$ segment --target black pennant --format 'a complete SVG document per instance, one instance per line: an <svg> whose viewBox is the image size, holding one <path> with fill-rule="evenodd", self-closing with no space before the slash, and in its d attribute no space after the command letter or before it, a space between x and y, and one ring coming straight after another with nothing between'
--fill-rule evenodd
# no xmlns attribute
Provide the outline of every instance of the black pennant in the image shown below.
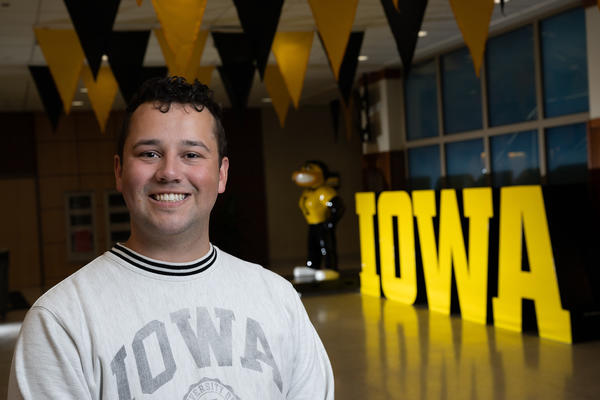
<svg viewBox="0 0 600 400"><path fill-rule="evenodd" d="M349 39L339 73L338 80L338 87L343 97L346 104L348 104L351 93L358 64L358 56L359 56L364 36L364 32L352 32Z"/></svg>
<svg viewBox="0 0 600 400"><path fill-rule="evenodd" d="M258 70L262 80L264 77L264 73L268 60L274 36L276 32L283 4L283 0L264 0L260 2L260 7L256 2L245 0L234 0L240 22L245 33L250 43L253 54L253 57L256 61Z"/></svg>
<svg viewBox="0 0 600 400"><path fill-rule="evenodd" d="M255 68L253 62L253 55L246 35L242 33L230 33L212 32L213 41L222 61L222 65L218 69L233 108L242 109L246 107L254 76Z"/></svg>
<svg viewBox="0 0 600 400"><path fill-rule="evenodd" d="M334 142L337 142L338 138L339 125L340 105L340 100L338 99L334 99L336 100L333 100L329 103L332 122L334 134Z"/></svg>
<svg viewBox="0 0 600 400"><path fill-rule="evenodd" d="M111 69L119 86L122 96L128 104L135 91L141 82L140 81L143 63L150 35L150 31L112 31L107 48L107 52Z"/></svg>
<svg viewBox="0 0 600 400"><path fill-rule="evenodd" d="M63 104L51 74L49 68L45 66L29 66L29 69L34 81L46 112L54 130L56 130L60 116L63 111Z"/></svg>
<svg viewBox="0 0 600 400"><path fill-rule="evenodd" d="M392 0L381 0L388 22L396 42L397 48L403 64L405 77L409 73L418 37L418 33L421 27L425 10L427 6L427 0L398 0L398 10L394 5Z"/></svg>
<svg viewBox="0 0 600 400"><path fill-rule="evenodd" d="M86 57L94 78L96 77L102 61L102 56L106 51L108 42L120 3L120 0L63 0L66 6Z"/></svg>

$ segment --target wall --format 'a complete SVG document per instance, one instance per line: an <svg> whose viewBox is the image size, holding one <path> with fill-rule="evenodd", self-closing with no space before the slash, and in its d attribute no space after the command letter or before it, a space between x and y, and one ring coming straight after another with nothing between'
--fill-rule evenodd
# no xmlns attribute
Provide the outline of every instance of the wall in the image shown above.
<svg viewBox="0 0 600 400"><path fill-rule="evenodd" d="M0 241L0 249L9 249L9 279L8 286L11 291L40 286L39 242L36 179L35 141L33 117L32 113L0 113L0 131L2 138L4 152L0 162Z"/></svg>
<svg viewBox="0 0 600 400"><path fill-rule="evenodd" d="M105 192L114 188L113 159L116 132L121 125L121 114L111 114L105 134L101 134L93 113L89 112L71 112L70 116L62 118L55 133L44 113L36 113L35 124L40 200L41 228L42 232L43 262L45 273L45 286L50 287L75 271L83 265L84 261L72 261L68 259L66 237L65 192L93 191L95 204L95 239L96 253L99 254L106 249L105 206Z"/></svg>
<svg viewBox="0 0 600 400"><path fill-rule="evenodd" d="M270 259L269 267L281 273L288 274L294 266L304 264L307 252L307 225L297 204L302 190L291 181L292 172L300 167L307 160L316 159L325 162L331 170L339 173L341 177L341 186L340 193L346 207L345 213L337 228L338 255L340 260L340 268L360 268L360 262L357 219L355 213L354 193L361 191L361 146L356 133L349 143L346 138L344 122L341 116L337 143L335 142L331 115L328 107L310 107L306 106L297 111L290 107L285 128L281 128L275 113L271 107L262 108L264 150L266 178L267 212Z"/></svg>

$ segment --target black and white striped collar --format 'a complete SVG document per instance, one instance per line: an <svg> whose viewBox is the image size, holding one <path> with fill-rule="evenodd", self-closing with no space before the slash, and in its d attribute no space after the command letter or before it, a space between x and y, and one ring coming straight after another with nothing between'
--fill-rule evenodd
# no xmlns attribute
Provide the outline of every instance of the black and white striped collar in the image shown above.
<svg viewBox="0 0 600 400"><path fill-rule="evenodd" d="M208 254L202 258L191 263L170 263L159 261L146 257L127 248L118 243L109 252L130 264L145 271L162 275L173 276L187 276L200 273L211 267L215 262L217 258L217 252L215 247L210 244L210 248Z"/></svg>

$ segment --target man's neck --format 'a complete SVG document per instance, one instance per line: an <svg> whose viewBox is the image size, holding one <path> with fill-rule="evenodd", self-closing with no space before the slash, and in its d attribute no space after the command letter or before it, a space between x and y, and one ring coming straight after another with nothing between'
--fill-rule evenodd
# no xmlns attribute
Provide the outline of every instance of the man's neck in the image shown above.
<svg viewBox="0 0 600 400"><path fill-rule="evenodd" d="M180 263L191 262L201 258L208 253L210 246L208 235L192 240L186 240L179 238L142 238L132 232L131 237L123 244L128 248L147 257L157 260L168 262Z"/></svg>

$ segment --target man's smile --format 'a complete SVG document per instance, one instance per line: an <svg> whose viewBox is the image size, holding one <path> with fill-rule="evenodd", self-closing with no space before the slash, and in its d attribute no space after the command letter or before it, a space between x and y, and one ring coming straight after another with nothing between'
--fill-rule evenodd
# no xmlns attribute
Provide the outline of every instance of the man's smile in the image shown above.
<svg viewBox="0 0 600 400"><path fill-rule="evenodd" d="M181 201L190 196L190 194L186 193L157 193L155 194L150 194L149 197L150 197L154 200L164 202L176 202Z"/></svg>

